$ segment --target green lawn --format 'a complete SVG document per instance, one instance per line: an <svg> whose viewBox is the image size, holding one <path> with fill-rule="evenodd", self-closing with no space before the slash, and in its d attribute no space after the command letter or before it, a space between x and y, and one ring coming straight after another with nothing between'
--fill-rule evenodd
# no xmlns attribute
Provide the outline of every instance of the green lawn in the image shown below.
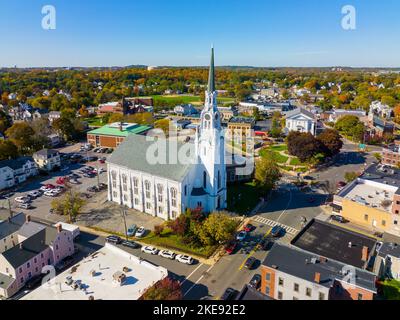
<svg viewBox="0 0 400 320"><path fill-rule="evenodd" d="M102 118L100 117L94 117L92 118L87 118L83 120L87 122L88 122L89 126L100 127L104 125L102 122Z"/></svg>
<svg viewBox="0 0 400 320"><path fill-rule="evenodd" d="M273 153L275 159L278 164L286 164L289 158L288 156L285 156L279 153L280 151L284 151L283 147L281 146L273 146L275 147L271 147L261 150L260 152L260 156L263 157L264 157L267 152L270 151Z"/></svg>
<svg viewBox="0 0 400 320"><path fill-rule="evenodd" d="M250 213L257 205L262 195L259 189L258 190L253 182L245 183L232 184L228 186L228 211L240 214L241 215Z"/></svg>
<svg viewBox="0 0 400 320"><path fill-rule="evenodd" d="M199 257L205 258L209 258L213 254L217 247L215 246L193 247L187 245L187 244L183 243L182 238L176 235L172 234L171 230L165 229L161 236L157 236L152 232L146 237L140 240L149 245L159 246L165 248L172 250L176 250L190 255L195 255Z"/></svg>

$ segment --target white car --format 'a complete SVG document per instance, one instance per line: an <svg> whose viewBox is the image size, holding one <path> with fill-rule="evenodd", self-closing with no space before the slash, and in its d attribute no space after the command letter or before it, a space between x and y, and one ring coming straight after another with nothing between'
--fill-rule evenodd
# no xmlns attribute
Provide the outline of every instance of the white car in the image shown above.
<svg viewBox="0 0 400 320"><path fill-rule="evenodd" d="M44 192L52 190L46 187L47 186L42 186L40 189L40 191Z"/></svg>
<svg viewBox="0 0 400 320"><path fill-rule="evenodd" d="M29 192L28 195L29 196L33 198L36 198L41 196L43 194L39 191L31 191L33 192Z"/></svg>
<svg viewBox="0 0 400 320"><path fill-rule="evenodd" d="M185 264L192 265L194 263L194 259L187 255L177 255L176 258L176 260L180 262Z"/></svg>
<svg viewBox="0 0 400 320"><path fill-rule="evenodd" d="M155 255L157 255L159 251L157 248L150 246L144 246L146 247L142 247L141 251L144 253Z"/></svg>
<svg viewBox="0 0 400 320"><path fill-rule="evenodd" d="M27 197L24 197L23 196L15 198L15 202L20 203L26 203L30 201L31 200Z"/></svg>
<svg viewBox="0 0 400 320"><path fill-rule="evenodd" d="M159 254L161 257L169 259L174 260L176 255L174 252L167 250L163 250L159 252Z"/></svg>
<svg viewBox="0 0 400 320"><path fill-rule="evenodd" d="M55 190L48 190L50 191L46 191L44 194L45 196L50 197L57 197L55 196L60 195L58 194L60 193Z"/></svg>
<svg viewBox="0 0 400 320"><path fill-rule="evenodd" d="M144 237L145 233L146 233L146 229L143 227L141 227L136 231L135 236L135 237L139 238Z"/></svg>
<svg viewBox="0 0 400 320"><path fill-rule="evenodd" d="M245 240L247 236L247 232L243 231L242 231L236 236L236 240L240 241L244 241Z"/></svg>
<svg viewBox="0 0 400 320"><path fill-rule="evenodd" d="M105 172L107 171L103 168L101 168L97 169L97 167L94 171L99 173L97 174L101 174Z"/></svg>

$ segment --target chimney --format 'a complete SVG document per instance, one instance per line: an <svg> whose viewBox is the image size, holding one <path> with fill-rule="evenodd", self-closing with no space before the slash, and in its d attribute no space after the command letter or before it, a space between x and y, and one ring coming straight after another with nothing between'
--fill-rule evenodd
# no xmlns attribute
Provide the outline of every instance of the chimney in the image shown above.
<svg viewBox="0 0 400 320"><path fill-rule="evenodd" d="M57 232L60 233L61 233L63 229L62 230L62 226L63 225L59 224L55 227L57 228Z"/></svg>
<svg viewBox="0 0 400 320"><path fill-rule="evenodd" d="M26 215L26 223L32 222L31 221L31 216L30 215Z"/></svg>
<svg viewBox="0 0 400 320"><path fill-rule="evenodd" d="M367 262L368 261L369 251L368 247L364 246L362 250L362 260L363 262Z"/></svg>
<svg viewBox="0 0 400 320"><path fill-rule="evenodd" d="M314 281L319 284L321 280L321 274L316 272L315 274L315 278Z"/></svg>
<svg viewBox="0 0 400 320"><path fill-rule="evenodd" d="M123 129L123 122L120 122L120 130L122 133Z"/></svg>

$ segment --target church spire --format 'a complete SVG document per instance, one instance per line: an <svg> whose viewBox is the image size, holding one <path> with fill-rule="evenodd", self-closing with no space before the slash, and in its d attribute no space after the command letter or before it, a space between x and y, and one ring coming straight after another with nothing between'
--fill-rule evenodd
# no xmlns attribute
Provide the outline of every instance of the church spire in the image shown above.
<svg viewBox="0 0 400 320"><path fill-rule="evenodd" d="M212 47L211 56L211 60L209 72L208 87L208 92L211 93L215 91L215 80L214 55L214 47Z"/></svg>

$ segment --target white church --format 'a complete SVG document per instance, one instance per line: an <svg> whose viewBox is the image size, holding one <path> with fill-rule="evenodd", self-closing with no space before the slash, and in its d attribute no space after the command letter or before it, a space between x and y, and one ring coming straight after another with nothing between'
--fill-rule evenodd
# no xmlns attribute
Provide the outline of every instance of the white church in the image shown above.
<svg viewBox="0 0 400 320"><path fill-rule="evenodd" d="M208 87L206 93L205 106L201 114L201 122L196 132L196 137L188 156L191 160L184 163L177 161L168 161L164 163L152 163L147 156L149 149L154 146L154 141L149 141L149 137L138 135L131 135L116 149L107 162L108 182L108 200L166 220L174 220L188 209L196 209L200 208L207 213L227 208L227 185L225 153L225 140L221 124L221 116L217 107L217 94L215 86L214 57L214 49L212 49L211 63L209 73ZM162 153L171 154L177 148L167 139ZM170 159L167 155L166 159Z"/></svg>

